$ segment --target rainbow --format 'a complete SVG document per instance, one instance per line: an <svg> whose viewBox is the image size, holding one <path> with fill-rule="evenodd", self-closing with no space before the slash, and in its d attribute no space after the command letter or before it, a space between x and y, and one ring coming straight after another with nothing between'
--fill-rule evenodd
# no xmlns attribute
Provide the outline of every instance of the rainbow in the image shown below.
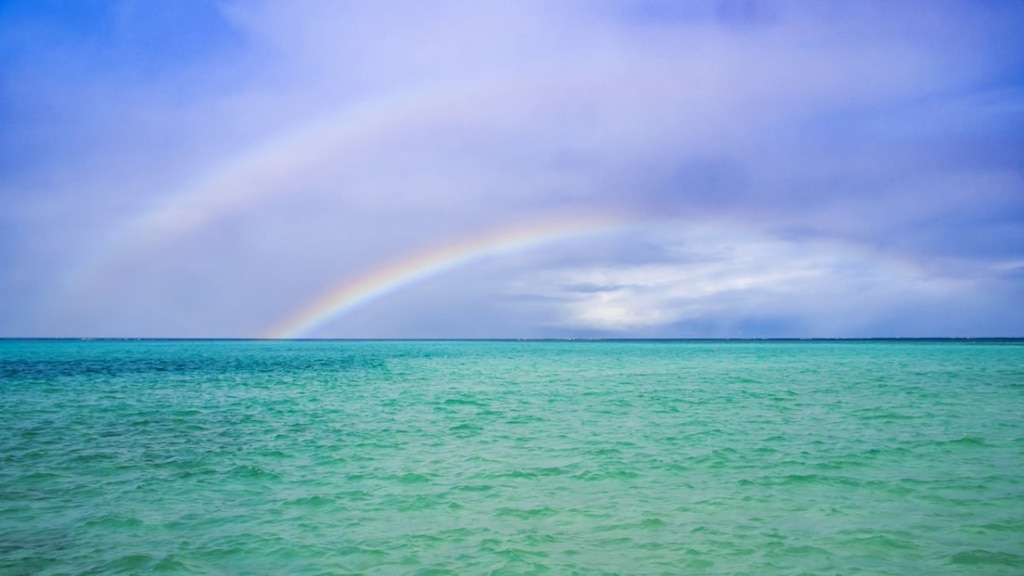
<svg viewBox="0 0 1024 576"><path fill-rule="evenodd" d="M539 245L589 234L610 232L629 225L633 221L619 217L593 216L523 224L493 231L407 256L379 267L353 280L348 280L336 285L280 322L265 334L265 338L280 339L301 338L330 321L356 308L411 284L486 257L525 249Z"/></svg>
<svg viewBox="0 0 1024 576"><path fill-rule="evenodd" d="M150 207L101 239L79 263L69 269L62 283L71 289L100 279L108 267L124 259L145 253L153 247L176 239L207 226L224 216L293 189L292 182L301 175L315 174L330 162L337 164L357 152L385 145L389 139L427 123L453 117L472 109L473 103L490 101L493 95L515 88L514 79L489 78L484 82L469 84L438 84L345 107L273 134L261 142L239 151L232 157L223 159Z"/></svg>
<svg viewBox="0 0 1024 576"><path fill-rule="evenodd" d="M74 265L68 267L59 283L61 291L72 293L107 278L110 268L131 258L142 258L152 249L209 226L226 215L236 213L263 200L294 190L296 179L313 177L328 165L332 171L358 153L380 149L403 134L436 123L486 114L493 100L515 94L527 99L544 96L548 83L564 82L566 77L563 67L553 65L548 69L536 69L527 78L520 74L494 73L468 81L452 81L427 84L382 97L355 102L270 134L265 139L225 157L161 196L156 202L98 239ZM575 73L585 75L588 70L579 69Z"/></svg>

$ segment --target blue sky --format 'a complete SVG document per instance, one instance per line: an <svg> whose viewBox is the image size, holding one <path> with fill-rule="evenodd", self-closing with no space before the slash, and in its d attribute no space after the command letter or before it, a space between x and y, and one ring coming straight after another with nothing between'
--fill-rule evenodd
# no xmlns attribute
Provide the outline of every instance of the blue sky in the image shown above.
<svg viewBox="0 0 1024 576"><path fill-rule="evenodd" d="M12 1L0 5L0 337L259 337L328 293L396 262L534 223L592 218L611 223L577 235L559 235L520 249L484 253L324 319L308 337L743 337L1024 336L1024 4L1017 2L775 2L759 0L543 2L111 1Z"/></svg>

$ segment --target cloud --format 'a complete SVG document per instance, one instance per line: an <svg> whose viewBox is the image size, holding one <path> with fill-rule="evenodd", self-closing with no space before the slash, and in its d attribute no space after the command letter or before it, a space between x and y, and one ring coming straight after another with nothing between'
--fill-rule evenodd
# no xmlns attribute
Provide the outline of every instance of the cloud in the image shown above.
<svg viewBox="0 0 1024 576"><path fill-rule="evenodd" d="M525 278L518 286L518 294L538 297L559 313L553 323L610 334L655 330L695 321L719 323L726 336L740 336L733 330L745 320L768 316L787 319L797 335L862 334L865 326L952 300L969 298L977 286L973 280L947 276L923 269L914 262L904 261L844 244L819 241L794 241L741 232L726 226L706 226L701 229L662 235L661 242L677 248L671 255L658 263L558 267ZM895 325L885 331L890 336Z"/></svg>
<svg viewBox="0 0 1024 576"><path fill-rule="evenodd" d="M8 335L254 335L338 282L417 251L518 223L568 214L610 214L637 221L668 220L678 227L715 226L739 242L727 256L723 240L689 241L685 257L677 238L657 233L560 245L438 278L391 297L390 308L373 305L319 335L505 335L722 333L740 328L844 334L899 330L901 321L921 332L1020 331L996 310L1017 304L1020 276L992 272L1022 259L1024 94L1019 75L1024 57L1012 48L1024 14L1013 4L936 3L672 2L346 2L265 2L181 3L151 12L135 2L89 4L74 15L55 9L18 9L5 18L9 79L2 89L0 156L2 258L0 333ZM927 320L929 313L964 297L992 302L949 324ZM432 302L447 316L431 316Z"/></svg>

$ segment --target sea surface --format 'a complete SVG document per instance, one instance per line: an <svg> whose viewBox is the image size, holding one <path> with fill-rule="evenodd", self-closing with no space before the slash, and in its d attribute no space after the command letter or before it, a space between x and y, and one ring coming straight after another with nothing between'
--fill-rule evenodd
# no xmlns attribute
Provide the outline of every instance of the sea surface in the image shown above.
<svg viewBox="0 0 1024 576"><path fill-rule="evenodd" d="M1024 341L52 341L0 340L0 574L751 574L1024 575Z"/></svg>

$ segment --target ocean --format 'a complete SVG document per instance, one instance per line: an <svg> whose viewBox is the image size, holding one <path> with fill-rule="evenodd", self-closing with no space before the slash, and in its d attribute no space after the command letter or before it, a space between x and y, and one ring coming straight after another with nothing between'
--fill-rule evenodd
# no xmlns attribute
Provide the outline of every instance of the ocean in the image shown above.
<svg viewBox="0 0 1024 576"><path fill-rule="evenodd" d="M952 574L1024 574L1024 341L128 341L0 340L0 574L730 574Z"/></svg>

